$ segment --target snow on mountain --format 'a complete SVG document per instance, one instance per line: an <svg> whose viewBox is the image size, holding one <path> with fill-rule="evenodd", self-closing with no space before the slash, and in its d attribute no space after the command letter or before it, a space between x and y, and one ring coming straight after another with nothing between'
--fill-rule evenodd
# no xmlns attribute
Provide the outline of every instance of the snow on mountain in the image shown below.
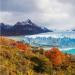
<svg viewBox="0 0 75 75"><path fill-rule="evenodd" d="M28 19L27 21L19 22L18 22L10 28L8 30L8 26L4 24L1 24L0 27L2 30L1 29L1 34L0 35L6 35L12 36L16 35L14 36L21 35L29 35L42 33L49 32L53 32L53 31L46 28L43 29L43 28L37 25L30 20Z"/></svg>

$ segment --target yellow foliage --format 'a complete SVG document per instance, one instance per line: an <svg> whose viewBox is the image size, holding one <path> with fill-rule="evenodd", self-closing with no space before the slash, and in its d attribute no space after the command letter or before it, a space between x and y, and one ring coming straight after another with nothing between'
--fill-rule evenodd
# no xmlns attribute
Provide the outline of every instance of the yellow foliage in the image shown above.
<svg viewBox="0 0 75 75"><path fill-rule="evenodd" d="M5 39L5 37L3 38L4 37L0 37L0 75L75 75L75 62L71 63L72 62L67 62L69 63L68 65L65 63L66 64L62 63L62 59L66 59L65 60L69 58L69 56L65 57L64 54L62 54L58 51L58 52L56 52L56 56L55 54L51 54L52 60L49 58L48 58L43 54L38 52L38 54L33 52L32 50L31 52L31 46L28 48L26 52L22 52L19 48L17 48L14 46L8 45L15 41L11 40L11 42L9 39ZM59 65L53 66L52 62L56 62L53 64L61 64ZM54 50L56 51L57 51L57 50ZM59 55L60 53L61 55Z"/></svg>
<svg viewBox="0 0 75 75"><path fill-rule="evenodd" d="M33 72L34 71L30 69L29 71L28 69L27 75L34 75Z"/></svg>

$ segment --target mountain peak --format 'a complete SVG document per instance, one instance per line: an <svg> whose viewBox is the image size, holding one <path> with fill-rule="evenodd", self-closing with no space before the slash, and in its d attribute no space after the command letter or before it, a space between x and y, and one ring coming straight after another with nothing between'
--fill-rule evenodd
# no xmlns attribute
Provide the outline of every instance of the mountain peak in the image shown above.
<svg viewBox="0 0 75 75"><path fill-rule="evenodd" d="M3 29L6 29L0 34L3 35L11 35L9 36L14 35L31 35L41 33L49 32L51 31L46 28L43 28L39 26L34 23L29 19L28 20L20 22L19 20L15 25L10 28L10 27L6 25L7 26L3 26ZM9 27L9 32L8 30ZM5 30L6 30L6 31L5 32Z"/></svg>
<svg viewBox="0 0 75 75"><path fill-rule="evenodd" d="M31 24L33 24L31 20L29 19L28 19L24 22L27 24L33 25Z"/></svg>
<svg viewBox="0 0 75 75"><path fill-rule="evenodd" d="M21 22L18 22L14 25L21 25Z"/></svg>
<svg viewBox="0 0 75 75"><path fill-rule="evenodd" d="M28 20L25 22L32 23L30 19L26 19Z"/></svg>
<svg viewBox="0 0 75 75"><path fill-rule="evenodd" d="M29 19L25 20L27 21L17 22L16 25L27 25L25 24L29 25L33 25L33 22Z"/></svg>
<svg viewBox="0 0 75 75"><path fill-rule="evenodd" d="M1 27L2 26L6 25L4 23L0 23Z"/></svg>

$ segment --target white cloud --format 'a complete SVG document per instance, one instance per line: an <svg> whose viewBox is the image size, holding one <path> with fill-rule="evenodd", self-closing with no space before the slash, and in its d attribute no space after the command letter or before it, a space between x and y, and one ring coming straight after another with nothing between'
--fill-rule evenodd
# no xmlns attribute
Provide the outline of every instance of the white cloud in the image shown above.
<svg viewBox="0 0 75 75"><path fill-rule="evenodd" d="M2 4L9 5L5 7L5 5L2 11L0 11L0 17L1 15L0 22L3 22L13 24L17 22L18 21L23 21L27 19L28 18L30 18L33 22L37 24L44 25L49 28L55 28L60 30L69 29L75 26L75 16L74 9L75 11L74 7L75 9L74 5L70 4L72 3L74 4L73 0L72 1L72 2L69 0L71 2L67 2L69 1L67 0L65 4L65 0L62 2L62 0L23 0L20 2L17 0L11 0L13 1L8 0L7 2L3 0L4 3ZM16 7L14 3L18 3L16 5Z"/></svg>
<svg viewBox="0 0 75 75"><path fill-rule="evenodd" d="M0 12L0 22L11 22L10 19L11 21L12 13L6 12Z"/></svg>

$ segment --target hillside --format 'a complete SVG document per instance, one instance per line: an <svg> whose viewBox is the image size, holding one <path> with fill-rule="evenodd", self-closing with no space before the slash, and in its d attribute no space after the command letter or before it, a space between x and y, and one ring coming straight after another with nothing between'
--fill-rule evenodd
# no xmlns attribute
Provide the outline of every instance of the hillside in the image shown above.
<svg viewBox="0 0 75 75"><path fill-rule="evenodd" d="M22 42L12 40L5 37L0 37L0 75L74 75L75 73L75 62L73 62L71 63L70 59L70 55L64 54L60 51L59 50L58 48L53 48L47 51L44 50L44 49L36 47L33 47L27 44L23 44Z"/></svg>

